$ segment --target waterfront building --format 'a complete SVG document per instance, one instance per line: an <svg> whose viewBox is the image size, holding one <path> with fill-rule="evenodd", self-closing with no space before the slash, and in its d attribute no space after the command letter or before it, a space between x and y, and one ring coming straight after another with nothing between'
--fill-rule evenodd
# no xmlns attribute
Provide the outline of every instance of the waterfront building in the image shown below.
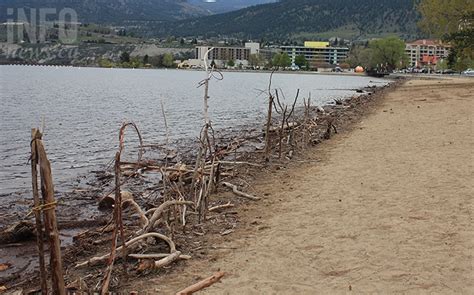
<svg viewBox="0 0 474 295"><path fill-rule="evenodd" d="M406 43L406 53L409 59L410 66L419 68L422 67L428 67L435 66L439 61L448 57L450 50L450 45L442 42L438 40L431 40L424 39L420 40L417 40L413 42Z"/></svg>
<svg viewBox="0 0 474 295"><path fill-rule="evenodd" d="M212 48L213 48L209 53L207 60L208 66L213 60L217 67L224 67L228 62L232 60L236 66L248 66L248 62L251 54L258 54L260 50L260 44L252 42L247 42L244 47L230 47L220 46L216 47L212 46L195 46L195 59L189 60L190 65L193 66L204 67L204 60L206 52Z"/></svg>
<svg viewBox="0 0 474 295"><path fill-rule="evenodd" d="M282 52L286 52L290 57L294 66L296 57L301 55L304 56L309 63L311 68L326 67L331 67L338 64L346 59L349 52L349 47L342 47L330 46L330 42L310 41L306 41L303 46L282 46L281 49Z"/></svg>

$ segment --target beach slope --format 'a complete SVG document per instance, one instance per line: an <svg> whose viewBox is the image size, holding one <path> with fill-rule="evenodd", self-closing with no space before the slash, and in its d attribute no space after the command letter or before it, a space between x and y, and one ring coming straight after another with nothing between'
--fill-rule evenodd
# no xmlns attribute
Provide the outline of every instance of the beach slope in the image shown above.
<svg viewBox="0 0 474 295"><path fill-rule="evenodd" d="M205 290L204 294L280 294L403 293L472 294L474 290L473 252L474 244L473 217L473 149L474 79L449 78L451 79L410 80L393 92L388 94L373 113L355 126L353 131L340 135L316 148L309 157L314 160L280 172L254 187L257 194L266 196L257 213L253 212L255 221L237 232L217 248L219 253L210 261L189 265L178 278L160 280L159 286L185 287L218 270L228 272L222 281Z"/></svg>

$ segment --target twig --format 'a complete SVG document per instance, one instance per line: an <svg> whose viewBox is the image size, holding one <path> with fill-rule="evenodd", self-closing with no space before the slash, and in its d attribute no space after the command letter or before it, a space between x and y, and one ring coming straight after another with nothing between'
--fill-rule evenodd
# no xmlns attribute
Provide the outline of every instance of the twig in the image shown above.
<svg viewBox="0 0 474 295"><path fill-rule="evenodd" d="M128 256L132 258L139 259L158 259L167 257L171 255L172 254L166 253L161 253L157 254L129 254ZM179 259L188 260L192 258L191 256L187 255L180 254Z"/></svg>
<svg viewBox="0 0 474 295"><path fill-rule="evenodd" d="M218 211L222 209L231 208L235 206L235 205L229 202L229 203L221 205L219 205L209 208L208 212Z"/></svg>
<svg viewBox="0 0 474 295"><path fill-rule="evenodd" d="M258 197L253 196L249 194L242 192L238 190L237 186L227 182L222 182L222 183L224 186L232 189L233 193L237 195L238 196L246 198L252 200L256 201L261 199Z"/></svg>
<svg viewBox="0 0 474 295"><path fill-rule="evenodd" d="M180 291L175 295L190 295L194 293L210 286L219 281L225 274L225 272L219 272L214 274L214 275L203 280L186 288L181 291Z"/></svg>
<svg viewBox="0 0 474 295"><path fill-rule="evenodd" d="M247 162L231 161L219 161L217 162L221 164L236 165L245 165L257 167L264 167L263 165L254 163Z"/></svg>

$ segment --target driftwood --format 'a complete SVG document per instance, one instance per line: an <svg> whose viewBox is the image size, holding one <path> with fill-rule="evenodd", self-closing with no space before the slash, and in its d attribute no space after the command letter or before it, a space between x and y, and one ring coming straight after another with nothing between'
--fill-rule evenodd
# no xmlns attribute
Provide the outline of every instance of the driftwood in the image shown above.
<svg viewBox="0 0 474 295"><path fill-rule="evenodd" d="M34 157L39 165L41 184L41 189L43 200L43 205L34 208L34 210L39 210L43 212L44 225L46 236L49 240L50 258L50 263L52 283L52 290L54 294L62 295L66 295L63 273L59 234L57 226L56 213L55 211L56 203L54 196L54 188L53 184L51 166L46 154L41 137L41 133L37 130L32 130L33 140L35 144Z"/></svg>
<svg viewBox="0 0 474 295"><path fill-rule="evenodd" d="M152 269L158 269L166 266L180 259L181 253L180 251L176 251L161 259L157 261L149 260L142 260L142 261L138 267L137 271L142 271Z"/></svg>
<svg viewBox="0 0 474 295"><path fill-rule="evenodd" d="M141 235L130 240L125 243L128 251L132 250L134 245L135 245L140 241L147 238L152 237L161 239L168 243L171 253L176 252L176 247L174 243L171 239L164 235L157 233L148 233ZM94 257L86 261L76 264L76 268L87 266L93 266L101 263L105 261L111 257L109 253L102 256ZM123 247L122 245L116 249L117 252L122 251Z"/></svg>
<svg viewBox="0 0 474 295"><path fill-rule="evenodd" d="M36 236L35 227L32 223L23 221L9 227L0 233L0 245L5 244L16 243L31 240Z"/></svg>
<svg viewBox="0 0 474 295"><path fill-rule="evenodd" d="M223 185L226 187L231 188L234 194L241 197L245 197L244 198L256 201L256 200L260 200L260 198L251 195L238 190L237 186L227 182L222 182L222 186Z"/></svg>
<svg viewBox="0 0 474 295"><path fill-rule="evenodd" d="M264 167L263 165L254 163L238 161L219 161L216 163L220 164L237 165L246 165L256 167Z"/></svg>
<svg viewBox="0 0 474 295"><path fill-rule="evenodd" d="M232 205L229 201L229 203L221 205L219 205L209 208L208 212L218 211L222 209L231 208L235 206L233 203Z"/></svg>
<svg viewBox="0 0 474 295"><path fill-rule="evenodd" d="M138 214L142 228L147 227L149 222L145 213L138 204L134 201L133 194L127 191L121 191L122 209L126 209L129 206ZM99 210L112 209L115 203L115 197L110 194L103 197L99 202L98 206Z"/></svg>
<svg viewBox="0 0 474 295"><path fill-rule="evenodd" d="M299 126L301 124L298 122L290 122L286 124L283 121L283 126L276 126L269 129L269 132L280 132L282 130L286 130L294 128Z"/></svg>
<svg viewBox="0 0 474 295"><path fill-rule="evenodd" d="M122 239L122 247L124 250L123 254L125 257L125 245L122 219L121 215L122 211L121 207L122 205L120 187L120 160L121 148L120 151L116 153L115 160L115 197L114 214L113 212L114 227L112 235L112 243L110 255L108 257L108 263L103 282L101 291L101 295L105 295L108 294L110 282L111 277L115 260L116 252L118 229L120 228ZM122 143L122 136L120 136L120 140Z"/></svg>
<svg viewBox="0 0 474 295"><path fill-rule="evenodd" d="M157 208L152 210L154 211L152 216L149 220L148 226L144 227L144 228L141 232L141 233L145 233L151 231L151 230L162 216L165 210L169 207L175 205L193 205L194 203L190 201L180 201L175 200L171 201L168 201L164 203ZM151 211L147 211L148 214Z"/></svg>
<svg viewBox="0 0 474 295"><path fill-rule="evenodd" d="M115 196L111 194L108 194L100 199L98 205L99 210L104 210L111 209L114 207L115 203ZM125 191L121 191L121 193L122 205L125 201L129 200L133 200L133 195L131 192Z"/></svg>
<svg viewBox="0 0 474 295"><path fill-rule="evenodd" d="M138 157L138 162L141 161L143 153L143 142L141 134L136 124L132 122L123 123L119 133L119 148L115 156L114 168L115 172L115 191L113 221L114 219L114 228L112 236L112 242L110 254L108 258L108 264L103 281L101 290L101 294L105 295L109 293L109 287L113 269L117 247L117 241L118 231L120 231L120 236L122 244L121 248L122 250L123 259L126 260L127 245L125 241L122 214L122 203L121 184L120 180L121 176L121 154L124 149L125 130L130 126L135 129L140 143Z"/></svg>
<svg viewBox="0 0 474 295"><path fill-rule="evenodd" d="M130 205L135 211L138 215L141 223L142 228L147 227L149 223L149 221L145 214L145 213L141 208L133 199L131 201L130 199L122 202L122 203L125 209L127 205Z"/></svg>
<svg viewBox="0 0 474 295"><path fill-rule="evenodd" d="M166 253L160 253L158 254L129 254L128 256L135 259L159 259L167 257L171 255L172 254ZM187 255L180 254L179 259L186 260L188 260L192 258L191 256Z"/></svg>
<svg viewBox="0 0 474 295"><path fill-rule="evenodd" d="M214 275L203 280L186 288L179 292L175 294L177 295L190 295L201 290L210 286L219 281L225 274L225 272L219 272L214 274Z"/></svg>
<svg viewBox="0 0 474 295"><path fill-rule="evenodd" d="M40 279L41 293L44 295L48 294L47 276L46 267L44 253L44 238L43 223L43 219L39 210L34 210L36 227L36 240L37 244L39 261ZM36 140L41 140L41 133L36 129L32 129L31 154L31 166L32 182L32 186L34 205L35 208L39 208L41 204L38 188L38 174L37 167L38 163L37 154Z"/></svg>
<svg viewBox="0 0 474 295"><path fill-rule="evenodd" d="M26 221L21 221L8 227L0 232L0 245L18 243L32 240L37 237L37 227L33 223ZM60 229L81 228L92 227L100 225L104 225L108 222L104 219L96 219L94 220L68 220L58 221L58 228Z"/></svg>

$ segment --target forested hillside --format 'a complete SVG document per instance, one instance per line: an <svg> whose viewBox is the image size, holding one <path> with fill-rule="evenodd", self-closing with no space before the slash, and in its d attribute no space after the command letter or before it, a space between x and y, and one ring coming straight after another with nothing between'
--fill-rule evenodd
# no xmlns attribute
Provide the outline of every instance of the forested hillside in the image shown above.
<svg viewBox="0 0 474 295"><path fill-rule="evenodd" d="M253 38L268 37L273 39L277 38L302 37L325 37L337 35L342 37L379 36L394 34L407 38L417 34L417 28L416 23L418 16L413 0L285 0L275 3L265 4L227 13L178 22L155 28L158 35L193 36L197 35L206 36L216 36L220 35L237 36L244 38Z"/></svg>
<svg viewBox="0 0 474 295"><path fill-rule="evenodd" d="M7 14L7 8L54 8L60 10L66 7L71 8L75 10L81 22L121 24L131 21L169 21L201 16L210 14L206 9L192 5L186 0L123 0L119 1L113 0L0 0L0 20L3 21L13 17Z"/></svg>

